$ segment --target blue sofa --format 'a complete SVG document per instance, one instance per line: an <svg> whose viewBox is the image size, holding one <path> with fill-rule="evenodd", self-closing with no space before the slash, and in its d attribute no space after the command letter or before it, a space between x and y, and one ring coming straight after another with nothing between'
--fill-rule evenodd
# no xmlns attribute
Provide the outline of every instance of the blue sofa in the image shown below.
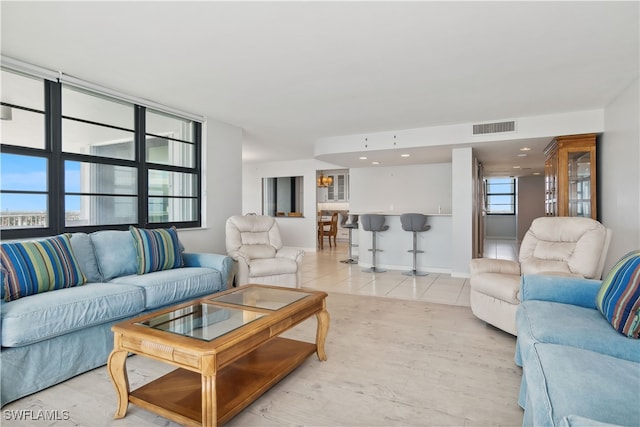
<svg viewBox="0 0 640 427"><path fill-rule="evenodd" d="M113 347L112 325L120 321L184 301L226 289L231 277L232 261L228 256L209 253L182 253L183 267L137 275L138 263L133 234L128 231L105 230L89 234L73 233L70 240L74 255L88 282L83 285L40 293L1 303L1 350L0 354L1 398L2 405L66 380L76 375L106 364L108 356Z"/></svg>
<svg viewBox="0 0 640 427"><path fill-rule="evenodd" d="M515 362L524 369L518 404L524 409L523 426L594 426L607 425L640 426L640 340L629 338L618 332L598 310L595 301L602 281L556 276L524 275L521 282L521 304L517 311L516 319L518 334L516 347Z"/></svg>

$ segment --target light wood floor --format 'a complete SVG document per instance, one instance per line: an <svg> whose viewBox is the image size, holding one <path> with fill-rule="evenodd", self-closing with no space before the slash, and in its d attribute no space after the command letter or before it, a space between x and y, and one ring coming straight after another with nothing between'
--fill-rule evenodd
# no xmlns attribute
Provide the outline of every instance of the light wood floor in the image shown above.
<svg viewBox="0 0 640 427"><path fill-rule="evenodd" d="M516 403L522 370L513 363L515 338L476 319L464 302L469 283L441 275L416 280L392 271L372 276L361 275L357 266L337 263L345 255L339 244L337 250L306 254L304 267L305 287L324 288L329 292L328 309L331 315L331 324L326 345L328 360L320 363L314 356L230 422L229 426L514 426L522 424L522 411ZM3 407L2 426L175 426L176 424L131 405L127 416L120 420L112 420L116 402L115 393L104 366ZM134 355L127 362L131 387L135 388L171 370L167 365ZM70 418L55 421L29 420L19 422L6 418L16 411L36 416L42 409L45 414L68 414ZM287 333L289 337L313 341L315 334L315 319L310 319Z"/></svg>

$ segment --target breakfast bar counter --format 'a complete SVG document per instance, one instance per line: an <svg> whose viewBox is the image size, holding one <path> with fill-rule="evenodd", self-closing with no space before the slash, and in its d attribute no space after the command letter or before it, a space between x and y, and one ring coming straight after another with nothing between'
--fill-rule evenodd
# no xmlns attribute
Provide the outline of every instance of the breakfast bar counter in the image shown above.
<svg viewBox="0 0 640 427"><path fill-rule="evenodd" d="M417 253L417 268L426 272L450 273L452 266L452 249L451 245L452 227L451 214L435 213L423 213L427 217L427 224L432 227L427 231L417 233L417 248L425 253ZM388 211L384 212L349 212L356 215L372 214L385 215L385 224L389 226L388 230L377 233L377 248L383 251L377 253L376 263L379 267L392 270L412 270L413 254L407 251L412 249L413 238L411 232L403 231L399 217L405 212ZM359 265L363 267L371 267L372 258L370 250L372 245L371 232L363 231L361 224L357 233L359 246L354 249L354 254L359 256Z"/></svg>

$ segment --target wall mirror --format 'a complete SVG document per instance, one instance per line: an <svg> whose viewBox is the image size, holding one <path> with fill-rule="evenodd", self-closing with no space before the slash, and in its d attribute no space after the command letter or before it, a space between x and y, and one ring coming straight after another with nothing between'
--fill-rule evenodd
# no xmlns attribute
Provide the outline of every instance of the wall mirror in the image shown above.
<svg viewBox="0 0 640 427"><path fill-rule="evenodd" d="M262 211L263 215L285 217L303 217L303 176L296 176L294 177L271 177L262 179Z"/></svg>

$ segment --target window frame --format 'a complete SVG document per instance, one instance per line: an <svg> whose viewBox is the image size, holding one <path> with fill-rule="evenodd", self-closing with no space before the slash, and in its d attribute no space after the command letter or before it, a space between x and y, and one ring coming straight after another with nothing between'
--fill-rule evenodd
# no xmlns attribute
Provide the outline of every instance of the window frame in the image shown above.
<svg viewBox="0 0 640 427"><path fill-rule="evenodd" d="M6 71L44 80L44 111L3 102L1 105L44 114L45 145L43 149L21 146L0 144L0 149L2 153L45 158L47 162L47 193L48 226L31 228L2 228L2 240L51 236L63 233L82 232L88 233L104 229L127 230L131 226L143 228L165 228L171 226L178 228L198 228L202 226L202 134L203 128L202 123L192 117L182 116L175 112L165 112L155 106L147 106L128 99L120 99L116 96L105 95L115 101L124 101L134 106L133 131L134 159L131 160L62 151L62 121L71 119L88 124L123 129L117 126L62 115L62 88L65 83L59 79L55 81L9 68L1 67ZM95 195L75 191L65 192L65 161L84 162L117 166L134 167L137 173L137 220L129 223L115 224L68 226L66 222L65 197L69 195ZM146 154L145 112L147 108L191 123L192 128L195 161L193 167L188 167L146 162ZM195 199L195 219L186 221L149 222L149 191L147 178L149 169L193 174L197 177L195 195L188 198ZM104 98L105 94L90 89L80 88L83 92ZM2 194L19 193L30 193L27 191L1 190Z"/></svg>
<svg viewBox="0 0 640 427"><path fill-rule="evenodd" d="M484 190L485 198L484 203L486 215L496 216L505 215L509 216L516 215L516 186L517 182L515 177L492 177L490 178L485 178L484 180L485 192ZM489 200L490 196L510 196L512 201L511 205L511 212L493 212L490 210L490 206ZM490 185L489 181L495 179L510 180L512 191L510 192L489 192ZM507 206L505 205L499 205L502 206Z"/></svg>

